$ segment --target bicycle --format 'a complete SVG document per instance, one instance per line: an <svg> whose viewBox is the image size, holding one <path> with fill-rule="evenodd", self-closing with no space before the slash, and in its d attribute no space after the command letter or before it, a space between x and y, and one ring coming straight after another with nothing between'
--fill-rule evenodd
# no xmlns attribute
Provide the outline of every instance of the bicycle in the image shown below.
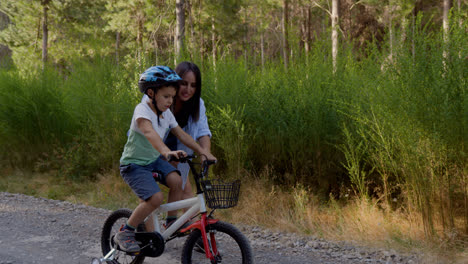
<svg viewBox="0 0 468 264"><path fill-rule="evenodd" d="M119 209L111 213L104 223L101 235L101 246L103 257L99 259L94 258L91 264L113 263L111 264L126 263L139 264L143 262L146 257L159 257L164 251L166 243L178 237L188 236L182 248L181 263L185 264L196 263L233 263L254 264L253 251L247 238L233 225L214 218L213 214L216 209L227 209L237 205L240 187L240 180L224 183L219 180L206 180L209 166L216 162L206 160L202 164L191 161L195 156L191 155L177 160L188 163L194 179L197 192L195 197L170 203L163 204L149 215L137 228L136 239L140 244L141 250L137 253L127 253L119 249L118 245L114 243L113 238L133 212L128 209ZM185 208L189 208L185 213L162 232L159 220L160 215L166 212ZM152 216L155 232L146 232L145 224ZM201 165L200 173L195 168L196 164ZM194 222L189 222L199 216L201 218ZM192 223L188 226L182 227L186 222ZM212 209L208 215L207 206ZM201 238L203 247L199 246Z"/></svg>

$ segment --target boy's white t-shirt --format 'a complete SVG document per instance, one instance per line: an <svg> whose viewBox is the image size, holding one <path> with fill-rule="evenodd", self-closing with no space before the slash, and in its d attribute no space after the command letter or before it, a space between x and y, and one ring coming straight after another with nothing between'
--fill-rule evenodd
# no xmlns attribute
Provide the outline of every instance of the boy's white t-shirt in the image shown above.
<svg viewBox="0 0 468 264"><path fill-rule="evenodd" d="M161 154L154 148L138 127L136 120L142 118L149 120L151 122L154 129L164 142L170 130L178 126L178 124L174 116L170 110L166 110L159 119L159 125L157 115L153 111L147 102L142 102L136 106L132 119L127 142L124 149L120 162L121 165L127 165L132 163L144 166L149 164L156 160Z"/></svg>
<svg viewBox="0 0 468 264"><path fill-rule="evenodd" d="M194 140L198 140L200 137L208 135L211 139L212 134L209 128L206 113L206 109L203 101L200 97L199 119L195 122L190 115L186 126L182 128L185 132L191 136ZM186 163L178 163L177 168L181 174L183 181L183 188L184 188L187 180L190 169L189 165ZM183 150L189 155L193 154L193 150L186 146L177 139L177 150ZM148 101L149 97L145 94L142 98L142 103Z"/></svg>

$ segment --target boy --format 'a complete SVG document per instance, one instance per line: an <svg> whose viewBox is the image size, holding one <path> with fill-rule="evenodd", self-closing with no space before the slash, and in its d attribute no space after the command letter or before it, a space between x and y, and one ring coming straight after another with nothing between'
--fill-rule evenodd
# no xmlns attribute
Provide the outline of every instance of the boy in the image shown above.
<svg viewBox="0 0 468 264"><path fill-rule="evenodd" d="M180 141L200 155L205 155L209 161L217 159L209 152L200 147L193 139L180 128L169 108L172 104L178 88L178 83L181 79L173 70L165 66L154 66L149 68L140 76L139 85L140 91L148 96L150 100L138 104L135 109L131 124L128 138L120 162L120 171L123 178L141 200L140 204L136 207L126 224L114 238L114 240L124 252L139 252L140 248L135 239L135 228L153 211L160 206L163 200L163 195L151 172L156 170L160 176L159 181L170 188L168 202L176 201L182 199L182 180L178 171L166 161L173 156L177 158L186 156L185 152L181 150L171 151L163 142L170 130Z"/></svg>

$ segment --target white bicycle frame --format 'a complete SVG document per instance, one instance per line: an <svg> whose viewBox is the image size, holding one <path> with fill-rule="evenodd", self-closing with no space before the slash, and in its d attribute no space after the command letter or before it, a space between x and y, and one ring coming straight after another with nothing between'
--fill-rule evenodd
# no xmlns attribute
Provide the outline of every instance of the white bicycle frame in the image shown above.
<svg viewBox="0 0 468 264"><path fill-rule="evenodd" d="M204 198L203 194L199 194L195 197L165 204L162 205L158 208L152 213L153 217L153 222L155 229L155 231L161 234L165 241L181 227L195 215L198 213L202 213L206 212L206 207ZM159 215L166 212L171 211L187 208L191 207L185 213L172 224L165 231L161 233L161 230L159 220ZM146 222L149 217L144 221Z"/></svg>
<svg viewBox="0 0 468 264"><path fill-rule="evenodd" d="M165 242L181 227L189 220L198 213L204 213L207 211L203 194L201 193L195 197L174 202L163 204L156 209L144 220L145 224L152 215L153 217L153 224L156 232L160 233L164 239ZM165 231L161 233L161 229L159 219L159 215L167 212L177 210L185 208L189 208L185 213L172 224ZM113 260L114 253L118 250L114 247L109 253L100 260Z"/></svg>

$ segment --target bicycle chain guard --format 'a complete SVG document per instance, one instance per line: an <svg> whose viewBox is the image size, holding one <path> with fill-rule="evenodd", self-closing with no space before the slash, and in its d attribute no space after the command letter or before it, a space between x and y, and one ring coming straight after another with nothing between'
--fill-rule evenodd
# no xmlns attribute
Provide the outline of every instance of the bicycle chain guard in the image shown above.
<svg viewBox="0 0 468 264"><path fill-rule="evenodd" d="M141 250L138 255L141 255L151 257L157 257L161 255L164 251L165 247L165 244L164 239L160 233L154 232L137 232L136 231L135 236L136 241L138 241L141 248Z"/></svg>

